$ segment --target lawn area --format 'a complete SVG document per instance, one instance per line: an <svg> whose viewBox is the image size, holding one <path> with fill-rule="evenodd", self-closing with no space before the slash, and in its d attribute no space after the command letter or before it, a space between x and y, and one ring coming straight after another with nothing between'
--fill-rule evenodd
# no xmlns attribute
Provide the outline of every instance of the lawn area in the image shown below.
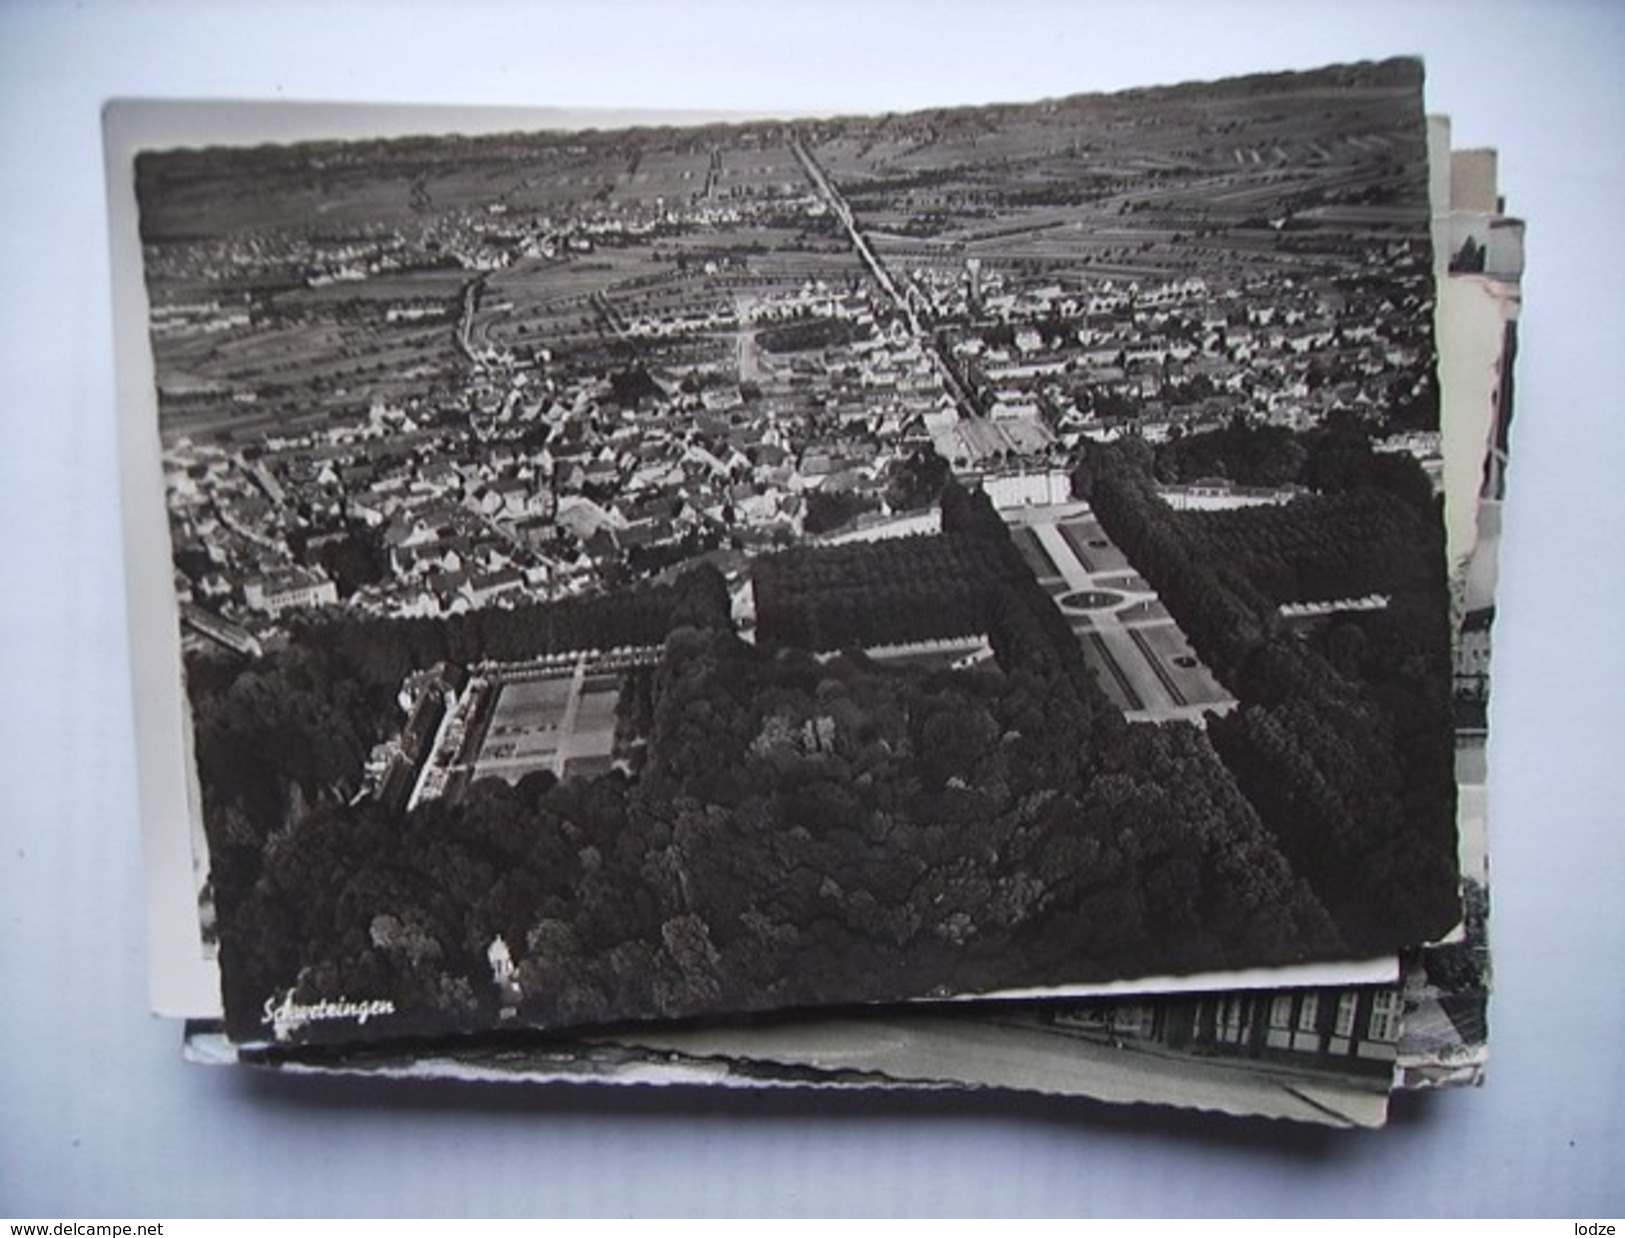
<svg viewBox="0 0 1625 1238"><path fill-rule="evenodd" d="M1232 703L1234 698L1222 688L1202 664L1177 626L1170 622L1131 629L1131 635L1148 662L1154 662L1161 670L1164 683L1173 688L1187 705L1218 705Z"/></svg>
<svg viewBox="0 0 1625 1238"><path fill-rule="evenodd" d="M1085 569L1093 573L1128 571L1132 569L1126 557L1107 538L1097 522L1092 517L1063 523L1058 526L1062 535Z"/></svg>
<svg viewBox="0 0 1625 1238"><path fill-rule="evenodd" d="M1011 536L1020 552L1037 579L1041 582L1060 575L1059 570L1033 531L1029 528L1020 525L1011 527Z"/></svg>

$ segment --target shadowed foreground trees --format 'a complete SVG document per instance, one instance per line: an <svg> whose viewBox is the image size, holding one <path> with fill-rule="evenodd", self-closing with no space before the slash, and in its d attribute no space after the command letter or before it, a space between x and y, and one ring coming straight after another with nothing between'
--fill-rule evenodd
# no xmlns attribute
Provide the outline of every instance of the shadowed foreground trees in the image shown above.
<svg viewBox="0 0 1625 1238"><path fill-rule="evenodd" d="M257 1036L264 996L291 988L300 1003L340 994L394 1001L397 1031L476 1026L494 1013L485 949L500 934L514 953L525 1019L551 1025L904 996L1216 966L1233 957L1291 962L1336 948L1330 920L1279 855L1200 735L1192 728L1102 728L1094 751L1054 727L1071 717L1086 733L1092 710L1066 682L992 668L972 675L895 672L846 655L822 665L800 651L760 652L724 632L684 628L672 632L657 677L649 759L641 777L477 785L460 805L426 804L400 823L381 820L376 805L324 805L269 841L263 875L231 917L228 988L234 1031Z"/></svg>
<svg viewBox="0 0 1625 1238"><path fill-rule="evenodd" d="M987 499L950 486L944 497L945 554L970 565L997 662L967 672L883 668L854 651L822 662L791 641L754 648L717 621L717 582L691 582L689 622L671 628L650 689L647 758L635 782L618 773L590 779L476 783L462 803L428 802L403 820L329 799L269 832L258 872L221 916L229 1018L237 1036L264 1037L263 1000L292 991L295 1001L388 998L399 1013L378 1025L394 1034L488 1025L498 999L484 952L499 934L513 953L522 1020L548 1026L929 994L1329 956L1343 948L1331 919L1284 859L1199 731L1188 727L1130 727L1097 689L1067 626L1029 572ZM301 1035L343 1038L354 1027L312 1023Z"/></svg>
<svg viewBox="0 0 1625 1238"><path fill-rule="evenodd" d="M1240 709L1208 725L1213 745L1295 869L1307 878L1352 944L1375 953L1443 935L1458 915L1448 620L1441 523L1434 502L1418 503L1426 482L1415 462L1398 456L1340 473L1332 493L1310 495L1286 505L1217 512L1174 512L1156 495L1143 455L1103 445L1092 452L1080 478L1105 529L1153 585L1205 661L1241 701ZM1345 598L1378 592L1390 599L1384 611L1338 615L1307 631L1291 630L1278 613L1280 602Z"/></svg>
<svg viewBox="0 0 1625 1238"><path fill-rule="evenodd" d="M1035 580L986 496L944 487L941 537L801 551L763 561L763 644L742 643L727 622L727 592L716 572L693 572L674 587L535 612L524 625L498 613L435 632L364 625L312 627L269 664L208 685L213 699L200 707L200 767L232 789L210 792L228 1016L236 1036L264 1038L266 998L389 1000L398 1012L376 1023L392 1035L490 1026L501 1001L485 952L500 935L514 961L519 1020L542 1027L863 1000L1298 961L1390 949L1435 932L1453 914L1448 752L1428 720L1435 666L1427 598L1397 584L1395 608L1302 637L1283 628L1257 562L1292 560L1292 538L1269 522L1213 526L1237 550L1228 566L1203 553L1197 517L1167 511L1133 460L1095 478L1097 512L1244 704L1209 727L1129 725L1100 691L1065 620ZM471 645L475 658L529 636L528 657L569 640L622 640L622 627L643 637L658 627L663 655L626 709L647 735L639 776L475 782L462 802L430 801L404 817L348 798L377 693L397 671ZM932 672L873 664L860 650L928 625L987 633L996 659L972 670ZM1409 527L1377 498L1352 496L1310 507L1311 528L1376 528L1377 559L1404 540L1382 530ZM346 1039L354 1026L311 1023L301 1037Z"/></svg>

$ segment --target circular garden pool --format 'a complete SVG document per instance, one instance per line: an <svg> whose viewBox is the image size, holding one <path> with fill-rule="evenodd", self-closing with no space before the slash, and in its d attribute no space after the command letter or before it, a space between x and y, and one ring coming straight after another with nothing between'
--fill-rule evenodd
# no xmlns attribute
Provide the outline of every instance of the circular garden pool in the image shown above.
<svg viewBox="0 0 1625 1238"><path fill-rule="evenodd" d="M1113 591L1091 589L1071 592L1060 596L1057 601L1064 609L1076 611L1091 611L1107 609L1118 605L1124 601L1124 595Z"/></svg>

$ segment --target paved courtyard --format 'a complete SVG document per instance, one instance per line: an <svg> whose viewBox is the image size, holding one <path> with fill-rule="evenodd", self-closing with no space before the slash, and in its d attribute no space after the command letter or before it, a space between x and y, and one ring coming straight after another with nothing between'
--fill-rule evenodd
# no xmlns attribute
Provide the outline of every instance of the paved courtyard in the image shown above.
<svg viewBox="0 0 1625 1238"><path fill-rule="evenodd" d="M514 783L533 771L548 769L561 778L573 773L591 772L609 765L614 746L618 682L615 676L589 674L589 657L583 656L571 666L502 683L475 762L473 778L497 776Z"/></svg>

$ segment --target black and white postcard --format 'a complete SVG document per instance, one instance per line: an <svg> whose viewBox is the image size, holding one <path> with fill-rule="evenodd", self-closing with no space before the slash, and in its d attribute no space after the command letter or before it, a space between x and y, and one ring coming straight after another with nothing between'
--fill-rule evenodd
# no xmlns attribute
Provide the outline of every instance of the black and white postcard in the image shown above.
<svg viewBox="0 0 1625 1238"><path fill-rule="evenodd" d="M644 1023L569 1037L465 1036L432 1044L280 1045L241 1051L201 1024L187 1034L187 1056L206 1062L240 1061L278 1070L503 1081L820 1088L1000 1088L1138 1104L1157 1104L1347 1128L1382 1125L1391 1091L1481 1083L1487 1054L1488 882L1484 785L1489 663L1501 505L1505 490L1522 264L1522 222L1506 214L1495 186L1493 151L1450 151L1448 120L1431 117L1434 237L1496 236L1509 259L1483 270L1447 269L1436 286L1447 554L1456 599L1455 682L1459 850L1464 908L1463 932L1408 954L1402 983L1382 986L1300 986L1101 998L907 1005L692 1024ZM1435 247L1436 271L1465 241Z"/></svg>
<svg viewBox="0 0 1625 1238"><path fill-rule="evenodd" d="M137 672L185 681L185 700L157 726L187 736L205 946L216 952L226 1026L237 1042L305 1042L676 1017L1081 986L1151 977L1374 959L1445 935L1461 918L1427 138L1418 63L1397 61L1102 96L886 116L564 128L295 142L155 145L111 163L115 209L127 200L138 221L139 364L123 365L134 602L170 649ZM166 548L156 572L137 544L155 527Z"/></svg>

